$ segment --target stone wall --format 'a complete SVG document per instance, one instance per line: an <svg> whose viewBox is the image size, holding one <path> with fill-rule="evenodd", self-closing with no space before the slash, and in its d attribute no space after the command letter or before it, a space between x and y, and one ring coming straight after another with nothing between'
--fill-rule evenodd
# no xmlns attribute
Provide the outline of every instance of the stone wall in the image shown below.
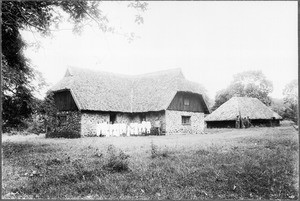
<svg viewBox="0 0 300 201"><path fill-rule="evenodd" d="M152 126L154 126L154 123L157 118L160 120L162 127L163 130L165 130L166 125L165 116L165 112L163 111L158 111L160 112L155 112L137 113L129 114L123 113L117 114L116 122L119 123L124 123L128 124L133 123L141 123L143 116L145 119L145 121L150 121Z"/></svg>
<svg viewBox="0 0 300 201"><path fill-rule="evenodd" d="M166 110L166 111L129 114L125 113L116 113L116 123L124 123L128 125L131 123L141 123L141 116L145 117L146 121L150 121L153 128L156 118L160 120L162 127L162 131L168 135L171 134L195 134L202 133L204 128L204 114L202 113L181 111ZM96 136L96 127L98 123L109 122L110 114L102 112L88 112L70 111L57 113L59 117L57 121L57 125L55 129L56 132L73 132L81 134L81 136ZM191 116L191 125L182 125L182 115L187 116ZM62 115L64 117L61 119ZM60 122L63 118L64 120Z"/></svg>
<svg viewBox="0 0 300 201"><path fill-rule="evenodd" d="M115 123L126 123L124 124L128 125L131 123L141 123L142 116L144 116L146 120L146 121L150 121L152 126L154 126L154 123L157 117L158 117L161 122L163 132L164 131L166 130L165 111L160 111L162 112L158 112L136 113L132 114L126 113L117 113L116 115L116 119ZM96 126L98 123L109 122L110 114L108 113L101 112L95 113L83 112L81 116L81 132L82 136L96 136Z"/></svg>
<svg viewBox="0 0 300 201"><path fill-rule="evenodd" d="M98 123L110 122L109 121L109 114L107 113L93 113L83 112L81 116L81 135L84 136L96 136L96 127Z"/></svg>
<svg viewBox="0 0 300 201"><path fill-rule="evenodd" d="M164 133L165 133L166 129L166 119L165 112L163 111L159 112L150 112L146 113L146 121L150 121L152 126L153 127L158 116L159 121L160 119L161 124L161 128Z"/></svg>
<svg viewBox="0 0 300 201"><path fill-rule="evenodd" d="M81 132L81 123L80 125L81 117L81 113L78 111L62 111L58 113L57 114L56 125L54 130L51 130L52 133L52 131L57 132L73 132L77 134L80 134Z"/></svg>
<svg viewBox="0 0 300 201"><path fill-rule="evenodd" d="M132 123L131 116L129 114L125 113L118 113L116 116L116 122L114 123L124 123L128 125L128 124Z"/></svg>
<svg viewBox="0 0 300 201"><path fill-rule="evenodd" d="M165 118L166 120L166 133L167 135L176 134L198 134L203 133L204 127L204 113L192 112L180 111L166 110ZM182 122L182 116L190 116L191 118L191 125L183 125Z"/></svg>

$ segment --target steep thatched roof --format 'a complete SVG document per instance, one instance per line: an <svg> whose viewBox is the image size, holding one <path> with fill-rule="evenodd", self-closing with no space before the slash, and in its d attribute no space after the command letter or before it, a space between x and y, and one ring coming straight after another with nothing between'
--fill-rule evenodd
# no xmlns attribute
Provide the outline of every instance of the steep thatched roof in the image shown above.
<svg viewBox="0 0 300 201"><path fill-rule="evenodd" d="M110 73L77 68L72 67L67 69L65 76L61 81L51 88L52 91L70 90L72 95L75 100L77 107L81 110L106 111L134 112L158 111L167 109L170 103L178 91L182 91L187 92L201 94L203 93L202 87L198 84L186 80L183 75L180 69L173 69L146 74L133 76ZM208 112L207 104L205 106Z"/></svg>
<svg viewBox="0 0 300 201"><path fill-rule="evenodd" d="M233 97L222 105L209 115L205 117L205 121L214 121L235 120L237 116L238 115L242 115L240 116L245 117L249 116L250 119L270 119L274 117L276 118L274 119L282 119L282 117L275 112L273 111L264 104L259 100L257 98L245 97Z"/></svg>

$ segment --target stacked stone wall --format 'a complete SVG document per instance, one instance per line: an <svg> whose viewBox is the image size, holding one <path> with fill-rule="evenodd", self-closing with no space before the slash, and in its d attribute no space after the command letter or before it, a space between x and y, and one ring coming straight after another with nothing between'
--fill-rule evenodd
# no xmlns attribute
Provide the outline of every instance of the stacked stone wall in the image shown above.
<svg viewBox="0 0 300 201"><path fill-rule="evenodd" d="M96 127L98 123L102 123L106 122L109 123L110 114L108 113L93 113L84 112L81 116L81 132L82 136L96 136ZM141 123L141 121L142 113L131 114L127 113L117 113L116 115L116 119L115 123L126 123L124 124L128 125L131 123ZM166 129L165 113L163 112L148 112L142 114L146 117L146 121L150 121L153 128L154 124L154 123L157 118L161 121L162 129L164 132Z"/></svg>
<svg viewBox="0 0 300 201"><path fill-rule="evenodd" d="M204 127L204 113L195 112L177 111L170 110L166 110L166 116L165 114L166 124L166 133L167 135L176 134L199 134L203 133ZM182 116L190 116L191 118L191 124L189 125L183 125L182 122Z"/></svg>
<svg viewBox="0 0 300 201"><path fill-rule="evenodd" d="M131 123L132 123L131 118L131 116L129 114L125 113L118 113L116 116L116 123L123 123L127 125Z"/></svg>
<svg viewBox="0 0 300 201"><path fill-rule="evenodd" d="M150 121L151 122L151 126L154 126L154 122L155 122L157 118L161 122L162 128L164 131L166 127L165 114L165 112L163 111L159 111L161 112L155 112L139 113L131 114L121 113L117 114L116 119L116 123L124 123L128 125L131 123L141 123L142 116L144 116L146 121Z"/></svg>
<svg viewBox="0 0 300 201"><path fill-rule="evenodd" d="M164 133L166 130L166 122L165 113L164 111L162 112L150 112L146 113L146 121L150 121L151 123L152 128L155 124L156 119L158 118L158 119L161 123L161 128Z"/></svg>
<svg viewBox="0 0 300 201"><path fill-rule="evenodd" d="M153 127L157 118L160 120L162 127L162 131L168 135L173 134L196 134L203 133L204 125L204 114L202 113L181 111L165 110L167 111L155 112L148 112L143 114L146 119L146 121L150 121L152 126ZM73 132L82 136L96 136L96 127L98 123L109 122L110 117L109 113L93 113L74 111L67 111L58 113L57 125L55 129L56 132ZM141 113L137 114L118 113L116 116L116 123L124 123L128 125L131 123L141 123ZM182 116L191 116L191 125L182 125ZM60 116L65 116L64 121L60 123Z"/></svg>
<svg viewBox="0 0 300 201"><path fill-rule="evenodd" d="M96 136L96 127L98 123L110 122L109 121L109 114L107 113L89 113L83 112L81 116L81 135L84 136Z"/></svg>
<svg viewBox="0 0 300 201"><path fill-rule="evenodd" d="M78 134L82 133L81 132L81 113L78 111L64 111L57 113L56 125L54 130L51 130L52 133L52 131L57 132L70 132Z"/></svg>

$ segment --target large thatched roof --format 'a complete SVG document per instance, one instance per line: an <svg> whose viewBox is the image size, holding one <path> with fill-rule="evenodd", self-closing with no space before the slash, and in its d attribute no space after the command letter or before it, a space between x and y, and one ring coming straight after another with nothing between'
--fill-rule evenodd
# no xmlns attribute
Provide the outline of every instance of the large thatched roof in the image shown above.
<svg viewBox="0 0 300 201"><path fill-rule="evenodd" d="M235 120L237 116L238 115L242 115L240 116L245 117L249 116L250 119L270 119L274 117L276 118L274 119L282 119L282 117L275 112L273 111L264 104L259 100L257 98L245 97L232 97L232 98L223 104L213 112L209 115L205 117L205 121L214 121Z"/></svg>
<svg viewBox="0 0 300 201"><path fill-rule="evenodd" d="M156 72L147 74L131 76L90 70L71 67L67 69L65 76L61 81L51 88L52 91L70 90L72 95L75 100L77 107L81 110L106 111L134 112L158 111L167 109L170 103L178 91L181 91L200 94L202 98L203 88L198 84L186 80L183 75L180 69L174 69ZM206 104L205 106L208 112L209 111Z"/></svg>

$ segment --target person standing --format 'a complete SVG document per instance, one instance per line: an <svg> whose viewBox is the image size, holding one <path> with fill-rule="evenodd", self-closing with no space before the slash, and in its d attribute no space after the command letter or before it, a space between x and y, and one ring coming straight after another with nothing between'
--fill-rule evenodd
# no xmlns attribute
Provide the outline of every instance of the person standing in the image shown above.
<svg viewBox="0 0 300 201"><path fill-rule="evenodd" d="M244 128L248 128L249 126L248 120L245 116L243 119Z"/></svg>
<svg viewBox="0 0 300 201"><path fill-rule="evenodd" d="M236 118L236 128L240 128L240 117L239 114Z"/></svg>
<svg viewBox="0 0 300 201"><path fill-rule="evenodd" d="M154 126L157 131L157 134L160 135L161 133L161 123L158 117L157 117L155 121L155 122Z"/></svg>
<svg viewBox="0 0 300 201"><path fill-rule="evenodd" d="M252 126L251 121L248 115L247 118L248 127L251 127Z"/></svg>

